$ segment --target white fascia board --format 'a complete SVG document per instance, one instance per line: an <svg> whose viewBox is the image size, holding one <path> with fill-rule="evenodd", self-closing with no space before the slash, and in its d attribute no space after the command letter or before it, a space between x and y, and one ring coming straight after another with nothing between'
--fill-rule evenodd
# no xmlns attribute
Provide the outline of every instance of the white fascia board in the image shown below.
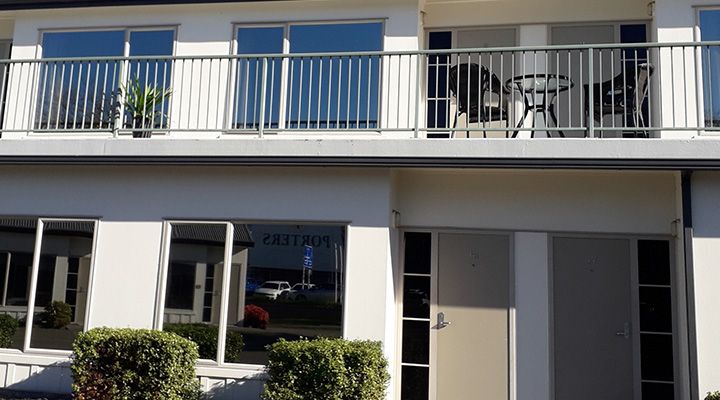
<svg viewBox="0 0 720 400"><path fill-rule="evenodd" d="M220 139L212 140L190 139L69 139L0 139L0 158L43 157L141 157L146 158L161 157L298 157L315 158L332 157L355 158L367 157L390 158L449 158L505 159L652 160L720 160L720 139L664 139L660 140L626 139L465 139L461 140L443 139L422 140L418 139L390 139L386 140L368 139Z"/></svg>

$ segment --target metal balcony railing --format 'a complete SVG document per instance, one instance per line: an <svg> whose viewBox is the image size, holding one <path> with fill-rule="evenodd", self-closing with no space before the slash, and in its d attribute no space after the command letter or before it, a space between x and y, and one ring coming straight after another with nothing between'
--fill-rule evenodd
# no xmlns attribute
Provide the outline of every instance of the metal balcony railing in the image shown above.
<svg viewBox="0 0 720 400"><path fill-rule="evenodd" d="M151 133L176 135L247 134L260 136L291 133L331 135L354 134L400 137L502 138L529 137L656 137L679 131L708 132L720 131L720 41L667 44L621 44L420 51L194 57L142 57L50 59L0 61L0 114L3 136L97 134L147 136Z"/></svg>

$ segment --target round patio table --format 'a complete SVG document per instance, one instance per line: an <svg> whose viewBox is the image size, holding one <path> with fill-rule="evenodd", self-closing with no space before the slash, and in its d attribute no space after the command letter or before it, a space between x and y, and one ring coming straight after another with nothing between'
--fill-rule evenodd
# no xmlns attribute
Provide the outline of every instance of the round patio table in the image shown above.
<svg viewBox="0 0 720 400"><path fill-rule="evenodd" d="M551 138L551 133L548 124L548 114L556 128L558 127L557 117L555 111L555 101L559 93L567 91L574 87L574 83L569 77L562 75L542 73L544 74L530 74L517 76L509 79L505 82L505 87L509 90L514 90L523 94L524 106L523 116L518 123L516 128L523 128L525 119L531 111L534 113L541 112L544 117L547 136ZM564 132L559 129L557 131L560 137L565 137ZM519 131L515 131L512 136L514 138L518 136ZM534 137L535 131L533 131L530 137Z"/></svg>

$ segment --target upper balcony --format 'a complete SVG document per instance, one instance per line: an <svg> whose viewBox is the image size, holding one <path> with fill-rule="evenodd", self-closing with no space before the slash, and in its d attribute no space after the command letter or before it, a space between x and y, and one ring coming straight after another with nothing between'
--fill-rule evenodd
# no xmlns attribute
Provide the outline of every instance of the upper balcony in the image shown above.
<svg viewBox="0 0 720 400"><path fill-rule="evenodd" d="M551 137L553 143L591 143L584 138L630 139L714 137L720 126L720 36L713 27L720 19L720 11L696 7L699 0L658 0L653 11L644 0L612 0L600 10L595 0L498 0L461 2L441 0L329 0L325 2L245 2L221 4L110 7L0 12L0 35L6 31L13 40L12 59L0 61L0 113L1 139L58 138L112 138L153 137L152 142L180 138L203 139L231 138L370 139L456 139L443 142L457 151L461 143L496 143L496 147ZM704 28L693 19L705 13L710 16ZM680 11L691 16L684 19L667 19ZM9 43L0 45L0 52L9 55Z"/></svg>
<svg viewBox="0 0 720 400"><path fill-rule="evenodd" d="M720 41L665 44L640 43L460 49L398 52L368 52L277 54L246 54L231 56L172 56L52 58L0 62L0 96L3 138L64 135L215 138L222 134L255 137L294 135L329 137L420 138L645 138L672 137L681 131L695 135L720 131Z"/></svg>

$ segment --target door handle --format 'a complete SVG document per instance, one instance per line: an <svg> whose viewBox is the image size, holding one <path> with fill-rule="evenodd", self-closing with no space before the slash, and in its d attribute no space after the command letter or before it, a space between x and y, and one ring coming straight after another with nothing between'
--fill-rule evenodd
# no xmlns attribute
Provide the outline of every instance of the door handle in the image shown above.
<svg viewBox="0 0 720 400"><path fill-rule="evenodd" d="M443 312L439 312L437 316L437 323L436 327L438 330L441 329L445 328L450 325L451 325L451 322L445 320L445 315Z"/></svg>
<svg viewBox="0 0 720 400"><path fill-rule="evenodd" d="M627 339L630 337L631 332L630 325L629 323L625 323L622 331L617 331L615 334L616 336L623 337Z"/></svg>

